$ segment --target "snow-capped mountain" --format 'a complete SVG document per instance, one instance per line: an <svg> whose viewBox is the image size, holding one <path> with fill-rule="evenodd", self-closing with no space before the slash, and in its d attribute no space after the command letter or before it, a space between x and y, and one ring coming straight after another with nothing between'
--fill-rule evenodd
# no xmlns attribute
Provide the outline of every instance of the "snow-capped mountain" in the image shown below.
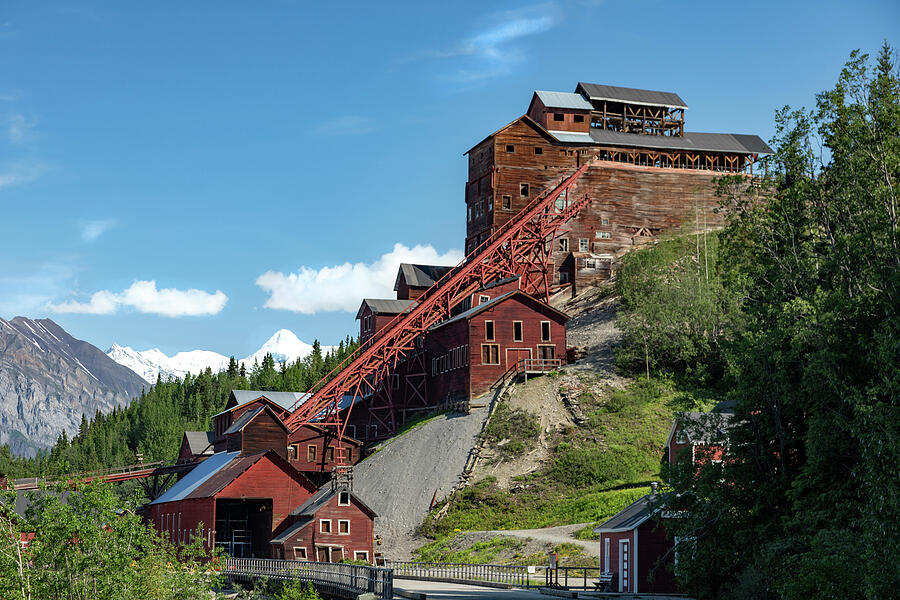
<svg viewBox="0 0 900 600"><path fill-rule="evenodd" d="M164 379L182 377L189 372L196 374L210 367L214 372L226 369L230 358L212 351L199 350L180 352L170 358L158 349L140 351L114 344L106 354L115 361L131 369L148 382L155 383L158 375ZM258 351L239 361L249 368L256 362L260 363L267 353L271 353L276 363L291 362L304 357L312 352L312 345L302 342L291 330L283 329L276 332ZM326 354L332 347L322 346L322 352Z"/></svg>

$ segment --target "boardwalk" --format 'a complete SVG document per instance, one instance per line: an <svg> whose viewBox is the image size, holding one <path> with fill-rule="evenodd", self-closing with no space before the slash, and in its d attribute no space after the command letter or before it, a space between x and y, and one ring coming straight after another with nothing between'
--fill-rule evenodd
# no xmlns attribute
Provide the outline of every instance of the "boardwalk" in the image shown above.
<svg viewBox="0 0 900 600"><path fill-rule="evenodd" d="M465 599L488 600L546 600L552 596L541 595L537 590L509 589L502 589L476 586L472 585L410 580L397 580L394 587L396 598L402 598L397 592L401 590L409 592L418 592L426 594L426 600L460 600Z"/></svg>

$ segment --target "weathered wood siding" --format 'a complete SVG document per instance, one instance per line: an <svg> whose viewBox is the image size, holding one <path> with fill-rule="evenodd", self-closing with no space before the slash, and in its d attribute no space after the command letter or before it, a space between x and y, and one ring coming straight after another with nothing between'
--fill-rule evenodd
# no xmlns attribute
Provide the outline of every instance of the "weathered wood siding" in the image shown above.
<svg viewBox="0 0 900 600"><path fill-rule="evenodd" d="M333 436L327 435L320 430L307 426L303 426L291 434L288 440L289 445L296 447L296 460L290 460L293 467L302 472L330 472L337 463L337 457L336 442ZM343 445L347 454L347 463L354 464L360 460L360 443L344 438ZM315 460L309 461L309 447L313 447L315 452ZM326 452L326 448L334 448L334 460L331 459L330 452Z"/></svg>
<svg viewBox="0 0 900 600"><path fill-rule="evenodd" d="M428 395L431 403L438 403L450 399L458 399L465 400L469 398L469 367L472 358L465 359L465 364L448 365L446 372L437 366L437 372L432 372L432 359L439 359L447 354L451 349L468 346L469 342L467 321L463 319L431 331L425 339L428 373Z"/></svg>
<svg viewBox="0 0 900 600"><path fill-rule="evenodd" d="M239 451L245 454L250 454L261 451L271 450L283 458L286 458L287 434L282 424L266 410L259 414L241 430L226 436L226 450L230 452Z"/></svg>
<svg viewBox="0 0 900 600"><path fill-rule="evenodd" d="M168 535L173 542L180 543L189 542L197 529L201 526L204 544L208 549L213 546L215 538L215 500L210 497L151 505L149 519L156 529L162 533Z"/></svg>
<svg viewBox="0 0 900 600"><path fill-rule="evenodd" d="M325 547L333 549L331 558L332 562L338 562L341 558L354 559L356 552L365 552L369 563L374 559L374 536L373 531L374 519L360 506L355 498L351 497L349 506L338 506L338 495L335 495L330 501L316 512L313 520L280 546L282 556L286 559L299 559L299 554L295 554L295 548L306 548L306 560L317 560L316 548ZM331 533L322 533L321 528L321 520L329 520ZM349 521L349 532L341 535L339 521Z"/></svg>

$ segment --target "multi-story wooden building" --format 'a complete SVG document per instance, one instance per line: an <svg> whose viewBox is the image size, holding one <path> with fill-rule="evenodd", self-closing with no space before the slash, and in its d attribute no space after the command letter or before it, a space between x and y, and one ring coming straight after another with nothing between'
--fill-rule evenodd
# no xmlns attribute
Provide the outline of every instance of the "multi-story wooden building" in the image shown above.
<svg viewBox="0 0 900 600"><path fill-rule="evenodd" d="M593 202L568 223L553 242L554 281L558 283L590 283L610 276L615 258L636 245L656 239L661 233L680 229L699 230L720 226L723 217L717 213L716 179L726 173L751 173L759 156L772 151L757 135L687 132L684 128L686 104L676 93L579 83L574 93L535 91L526 114L491 134L468 151L468 180L466 186L466 254L472 251L493 232L521 210L558 177L591 160L592 166L576 188L576 195L589 194Z"/></svg>

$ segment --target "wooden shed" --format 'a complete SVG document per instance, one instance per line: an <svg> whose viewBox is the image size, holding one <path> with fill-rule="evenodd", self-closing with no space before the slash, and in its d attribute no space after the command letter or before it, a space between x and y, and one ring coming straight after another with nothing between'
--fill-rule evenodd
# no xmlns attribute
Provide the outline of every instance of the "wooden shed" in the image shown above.
<svg viewBox="0 0 900 600"><path fill-rule="evenodd" d="M307 501L290 513L291 522L279 535L272 539L273 555L277 558L326 562L339 562L346 559L372 561L374 557L374 520L377 515L348 487L333 483L321 489Z"/></svg>

